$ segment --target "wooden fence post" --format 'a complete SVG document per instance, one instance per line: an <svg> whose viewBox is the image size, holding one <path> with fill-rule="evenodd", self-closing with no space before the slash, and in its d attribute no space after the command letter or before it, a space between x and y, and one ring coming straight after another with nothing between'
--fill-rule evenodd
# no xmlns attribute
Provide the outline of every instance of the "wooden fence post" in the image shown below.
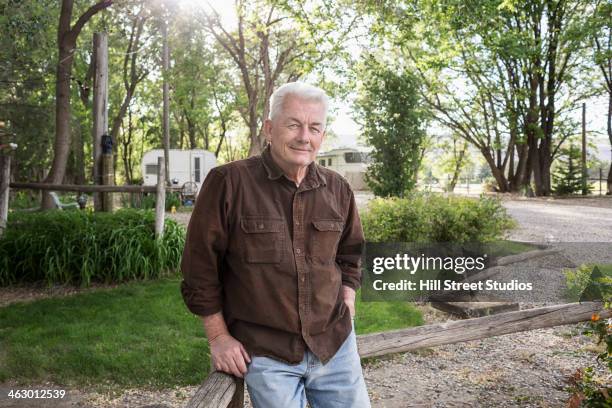
<svg viewBox="0 0 612 408"><path fill-rule="evenodd" d="M10 164L11 158L8 154L4 155L5 154L0 153L0 237L2 236L6 226L8 214L9 195L10 175Z"/></svg>
<svg viewBox="0 0 612 408"><path fill-rule="evenodd" d="M108 113L107 109L108 95L108 37L107 33L94 33L93 46L94 70L93 121L93 179L95 185L102 185L102 136L108 133ZM103 211L103 194L96 192L93 196L94 207L95 211Z"/></svg>
<svg viewBox="0 0 612 408"><path fill-rule="evenodd" d="M165 180L165 176L164 157L158 157L158 170L156 192L155 222L155 235L159 240L163 235L164 228L165 206L165 195L166 191Z"/></svg>
<svg viewBox="0 0 612 408"><path fill-rule="evenodd" d="M102 155L102 185L114 185L114 170L113 161L112 146L109 153L105 152ZM105 192L107 193L102 193L102 210L105 212L113 212L113 198L114 194L110 192ZM109 139L110 139L110 136L105 136Z"/></svg>

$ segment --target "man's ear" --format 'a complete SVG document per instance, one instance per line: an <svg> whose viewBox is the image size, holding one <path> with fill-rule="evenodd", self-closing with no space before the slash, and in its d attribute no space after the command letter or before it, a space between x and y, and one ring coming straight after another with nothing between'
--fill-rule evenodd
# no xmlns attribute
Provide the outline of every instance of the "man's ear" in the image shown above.
<svg viewBox="0 0 612 408"><path fill-rule="evenodd" d="M265 137L268 142L272 142L271 141L272 121L269 119L265 119L263 129Z"/></svg>

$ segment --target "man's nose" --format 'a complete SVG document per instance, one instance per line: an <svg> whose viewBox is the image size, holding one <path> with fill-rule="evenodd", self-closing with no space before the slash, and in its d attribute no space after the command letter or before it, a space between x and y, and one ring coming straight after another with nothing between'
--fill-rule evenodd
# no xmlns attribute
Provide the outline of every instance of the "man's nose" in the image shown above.
<svg viewBox="0 0 612 408"><path fill-rule="evenodd" d="M310 135L308 130L307 127L301 127L297 135L297 141L301 143L309 143L310 139Z"/></svg>

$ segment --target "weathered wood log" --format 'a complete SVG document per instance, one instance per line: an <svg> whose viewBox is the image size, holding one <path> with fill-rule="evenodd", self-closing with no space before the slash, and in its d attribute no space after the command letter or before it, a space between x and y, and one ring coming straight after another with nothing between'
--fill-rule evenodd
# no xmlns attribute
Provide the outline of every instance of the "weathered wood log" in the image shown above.
<svg viewBox="0 0 612 408"><path fill-rule="evenodd" d="M244 405L244 385L243 380L237 378L231 375L216 371L214 371L207 377L187 404L185 408L242 408Z"/></svg>
<svg viewBox="0 0 612 408"><path fill-rule="evenodd" d="M558 249L545 249L543 250L534 250L521 253L513 255L502 257L496 260L491 266L503 266L528 260L546 256L556 254L561 251Z"/></svg>
<svg viewBox="0 0 612 408"><path fill-rule="evenodd" d="M132 185L111 186L89 185L54 184L38 183L32 183L15 182L10 183L10 187L16 189L27 189L53 191L65 191L98 192L113 192L152 193L156 192L156 186Z"/></svg>
<svg viewBox="0 0 612 408"><path fill-rule="evenodd" d="M362 358L378 356L394 353L409 351L417 349L486 338L506 334L580 322L590 320L593 313L599 313L602 319L612 316L612 311L604 309L601 302L586 302L551 306L498 314L491 316L455 321L412 328L357 336L359 353Z"/></svg>

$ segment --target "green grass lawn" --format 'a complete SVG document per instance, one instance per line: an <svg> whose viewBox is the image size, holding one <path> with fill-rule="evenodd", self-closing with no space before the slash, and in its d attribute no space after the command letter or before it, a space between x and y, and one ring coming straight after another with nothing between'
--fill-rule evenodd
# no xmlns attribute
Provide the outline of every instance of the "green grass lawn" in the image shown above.
<svg viewBox="0 0 612 408"><path fill-rule="evenodd" d="M67 386L92 386L100 390L110 389L117 390L134 387L157 389L180 385L199 384L210 369L209 351L200 320L186 309L179 291L179 278L171 278L157 281L129 283L114 289L104 289L72 296L15 304L0 308L0 382L10 379L26 384L48 381ZM421 313L408 303L362 303L358 296L356 328L358 333L369 333L423 324Z"/></svg>

